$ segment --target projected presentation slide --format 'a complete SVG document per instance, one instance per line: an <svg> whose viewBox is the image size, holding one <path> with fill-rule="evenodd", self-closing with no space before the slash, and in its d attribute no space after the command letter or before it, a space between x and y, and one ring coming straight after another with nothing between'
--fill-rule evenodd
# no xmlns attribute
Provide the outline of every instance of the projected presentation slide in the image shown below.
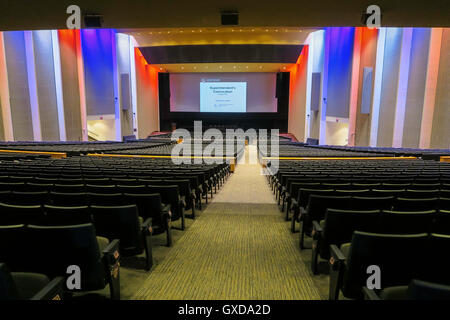
<svg viewBox="0 0 450 320"><path fill-rule="evenodd" d="M246 106L247 84L246 82L200 82L200 112L246 112Z"/></svg>
<svg viewBox="0 0 450 320"><path fill-rule="evenodd" d="M231 113L277 113L277 100L275 96L276 90L276 73L256 72L233 72L231 73L174 73L170 74L170 112L193 112L198 113L202 112Z"/></svg>

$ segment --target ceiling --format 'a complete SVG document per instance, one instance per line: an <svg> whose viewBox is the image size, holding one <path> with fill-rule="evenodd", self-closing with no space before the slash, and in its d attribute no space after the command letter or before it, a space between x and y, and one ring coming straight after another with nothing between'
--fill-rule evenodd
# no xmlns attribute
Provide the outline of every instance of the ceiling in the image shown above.
<svg viewBox="0 0 450 320"><path fill-rule="evenodd" d="M290 66L293 64L283 63L207 63L195 64L191 63L189 64L157 64L151 65L156 67L160 72L179 73L210 73L233 72L281 72L288 71Z"/></svg>
<svg viewBox="0 0 450 320"><path fill-rule="evenodd" d="M321 29L319 28L268 27L217 27L213 28L151 28L129 29L118 29L117 31L131 35L135 38L139 47L190 45L220 45L231 44L235 45L246 44L299 45L304 44L306 39L310 33ZM178 73L187 72L270 72L287 71L292 64L286 63L242 63L182 63L160 64L152 64L162 72ZM152 63L150 58L147 62Z"/></svg>
<svg viewBox="0 0 450 320"><path fill-rule="evenodd" d="M219 27L209 28L197 27L195 28L151 28L129 29L119 29L116 31L132 35L136 40L139 47L156 46L185 45L203 45L226 44L283 44L290 45L303 44L310 33L320 29L316 28L270 27Z"/></svg>
<svg viewBox="0 0 450 320"><path fill-rule="evenodd" d="M99 14L103 16L103 28L134 28L217 27L221 25L220 14L221 10L237 10L239 14L239 27L255 26L264 27L282 26L291 27L359 26L363 26L361 19L362 14L368 6L375 3L381 7L382 13L382 26L450 27L450 1L446 0L376 0L347 0L343 1L329 0L228 0L125 0L121 1L101 0L41 0L37 1L21 0L1 0L0 5L0 30L65 29L68 16L66 12L67 7L75 3L81 8L82 12Z"/></svg>

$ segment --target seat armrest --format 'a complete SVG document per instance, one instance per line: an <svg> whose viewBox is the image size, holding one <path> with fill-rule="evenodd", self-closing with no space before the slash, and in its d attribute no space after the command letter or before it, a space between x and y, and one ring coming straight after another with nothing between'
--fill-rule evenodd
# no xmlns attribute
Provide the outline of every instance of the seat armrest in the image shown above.
<svg viewBox="0 0 450 320"><path fill-rule="evenodd" d="M312 228L313 226L312 234L312 238L315 240L317 240L322 237L321 236L323 232L323 230L318 221L314 220L313 222L312 220Z"/></svg>
<svg viewBox="0 0 450 320"><path fill-rule="evenodd" d="M152 233L152 218L148 218L143 222L142 227L142 231L147 235L151 235Z"/></svg>
<svg viewBox="0 0 450 320"><path fill-rule="evenodd" d="M365 300L381 300L380 296L373 290L370 289L364 286L363 288L363 292Z"/></svg>
<svg viewBox="0 0 450 320"><path fill-rule="evenodd" d="M168 215L170 217L172 216L171 209L171 205L169 204L165 205L167 204L162 204L161 207L161 212L163 216L166 215Z"/></svg>
<svg viewBox="0 0 450 320"><path fill-rule="evenodd" d="M335 267L339 267L339 265L344 264L346 259L344 255L339 248L335 245L330 245L330 250L331 256L330 261L331 267L335 270L336 270Z"/></svg>
<svg viewBox="0 0 450 320"><path fill-rule="evenodd" d="M180 196L179 201L180 204L184 209L186 206L185 196Z"/></svg>
<svg viewBox="0 0 450 320"><path fill-rule="evenodd" d="M114 265L119 259L120 258L119 247L120 242L119 239L113 239L103 251L102 253L104 258L109 265Z"/></svg>
<svg viewBox="0 0 450 320"><path fill-rule="evenodd" d="M63 298L63 292L64 278L62 277L55 277L54 279L49 282L46 286L33 296L30 300L62 300Z"/></svg>

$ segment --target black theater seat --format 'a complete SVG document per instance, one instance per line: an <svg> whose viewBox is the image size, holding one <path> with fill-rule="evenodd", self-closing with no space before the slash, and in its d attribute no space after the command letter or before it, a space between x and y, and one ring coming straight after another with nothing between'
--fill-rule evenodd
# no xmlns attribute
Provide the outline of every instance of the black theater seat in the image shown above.
<svg viewBox="0 0 450 320"><path fill-rule="evenodd" d="M138 255L145 251L146 261L146 269L150 270L153 264L152 245L151 237L152 235L152 220L149 218L142 222L140 221L136 205L125 205L121 206L91 206L91 210L97 235L104 237L110 240L120 239L120 251L122 256L133 256Z"/></svg>
<svg viewBox="0 0 450 320"><path fill-rule="evenodd" d="M61 300L63 296L63 277L57 277L50 281L48 277L42 274L19 272L10 272L5 263L0 263L0 301L17 300Z"/></svg>
<svg viewBox="0 0 450 320"><path fill-rule="evenodd" d="M129 204L136 205L137 207L139 216L143 218L144 220L151 219L153 234L157 235L165 232L166 234L167 246L172 246L171 215L171 204L163 204L161 201L161 195L157 193L153 194L130 194L126 193L124 196L124 203Z"/></svg>
<svg viewBox="0 0 450 320"><path fill-rule="evenodd" d="M83 224L92 222L91 212L88 206L62 206L44 205L45 219L39 224L50 226L59 226L70 225Z"/></svg>

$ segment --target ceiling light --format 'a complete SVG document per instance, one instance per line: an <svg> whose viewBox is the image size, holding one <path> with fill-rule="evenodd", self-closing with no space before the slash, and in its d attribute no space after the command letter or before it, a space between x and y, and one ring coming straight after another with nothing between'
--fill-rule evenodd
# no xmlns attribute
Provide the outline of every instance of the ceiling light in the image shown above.
<svg viewBox="0 0 450 320"><path fill-rule="evenodd" d="M220 30L217 29L214 31L218 32Z"/></svg>
<svg viewBox="0 0 450 320"><path fill-rule="evenodd" d="M253 32L256 30L254 29L250 30Z"/></svg>
<svg viewBox="0 0 450 320"><path fill-rule="evenodd" d="M285 65L283 68L284 69L286 69Z"/></svg>
<svg viewBox="0 0 450 320"><path fill-rule="evenodd" d="M234 70L236 67L237 66L233 66Z"/></svg>
<svg viewBox="0 0 450 320"><path fill-rule="evenodd" d="M259 69L262 69L262 66L259 66Z"/></svg>
<svg viewBox="0 0 450 320"><path fill-rule="evenodd" d="M264 30L267 32L270 30L266 29Z"/></svg>
<svg viewBox="0 0 450 320"><path fill-rule="evenodd" d="M247 70L249 67L250 66L246 66Z"/></svg>

